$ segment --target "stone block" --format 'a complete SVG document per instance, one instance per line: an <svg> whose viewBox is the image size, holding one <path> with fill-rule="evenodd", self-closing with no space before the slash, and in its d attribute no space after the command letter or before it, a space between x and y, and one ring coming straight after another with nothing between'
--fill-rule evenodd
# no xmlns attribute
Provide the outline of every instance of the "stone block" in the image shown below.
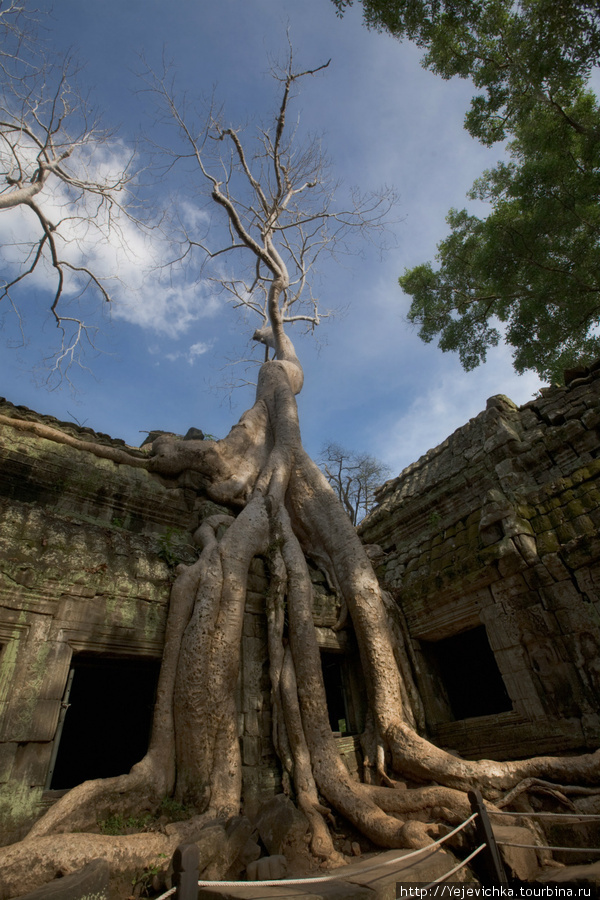
<svg viewBox="0 0 600 900"><path fill-rule="evenodd" d="M557 526L556 530L557 536L561 543L564 544L576 539L578 537L578 533L572 522L566 522L565 523Z"/></svg>
<svg viewBox="0 0 600 900"><path fill-rule="evenodd" d="M250 710L244 713L244 733L253 736L259 736L260 732L259 725L258 714L256 710Z"/></svg>
<svg viewBox="0 0 600 900"><path fill-rule="evenodd" d="M15 742L9 743L0 743L0 783L5 783L10 779L14 761L16 755L17 749L19 745Z"/></svg>
<svg viewBox="0 0 600 900"><path fill-rule="evenodd" d="M502 519L502 528L504 535L511 537L522 534L533 535L535 531L529 521L521 516L517 515L512 511L509 515Z"/></svg>
<svg viewBox="0 0 600 900"><path fill-rule="evenodd" d="M52 742L31 742L19 745L14 761L12 778L30 786L44 786L49 768L52 749Z"/></svg>
<svg viewBox="0 0 600 900"><path fill-rule="evenodd" d="M256 766L259 764L261 756L261 746L260 737L251 735L245 734L242 737L242 758L245 766Z"/></svg>
<svg viewBox="0 0 600 900"><path fill-rule="evenodd" d="M536 701L536 693L527 669L523 668L510 672L505 672L503 676L509 695L513 701Z"/></svg>
<svg viewBox="0 0 600 900"><path fill-rule="evenodd" d="M61 700L64 692L72 656L72 650L68 643L61 641L48 641L49 651L45 661L45 670L39 693L40 700Z"/></svg>
<svg viewBox="0 0 600 900"><path fill-rule="evenodd" d="M549 515L541 514L532 518L531 523L534 532L538 535L552 530L552 525Z"/></svg>
<svg viewBox="0 0 600 900"><path fill-rule="evenodd" d="M309 827L308 820L285 794L278 794L262 805L255 818L255 825L258 830L260 837L269 854L274 855L284 854L288 857L290 848L304 849L306 845L305 840Z"/></svg>
<svg viewBox="0 0 600 900"><path fill-rule="evenodd" d="M574 577L580 592L586 595L590 600L595 599L600 599L600 567L597 569L585 567L574 572Z"/></svg>
<svg viewBox="0 0 600 900"><path fill-rule="evenodd" d="M542 563L527 570L522 574L528 586L532 590L540 590L552 585L554 580L547 569Z"/></svg>
<svg viewBox="0 0 600 900"><path fill-rule="evenodd" d="M104 859L96 859L91 861L78 871L54 880L25 895L21 895L20 900L93 900L109 900L109 863Z"/></svg>
<svg viewBox="0 0 600 900"><path fill-rule="evenodd" d="M200 870L201 880L237 880L246 865L239 858L243 853L254 831L254 827L248 818L244 816L232 816L225 826L226 839L220 842L217 850L204 870Z"/></svg>
<svg viewBox="0 0 600 900"><path fill-rule="evenodd" d="M516 573L508 577L504 578L491 586L491 591L496 603L506 603L510 604L511 598L515 597L528 592L528 588L524 576L520 573Z"/></svg>
<svg viewBox="0 0 600 900"><path fill-rule="evenodd" d="M534 566L539 560L536 541L535 537L530 534L525 533L515 534L513 539L516 547L528 566Z"/></svg>
<svg viewBox="0 0 600 900"><path fill-rule="evenodd" d="M492 823L493 831L509 878L513 878L523 882L531 882L538 876L539 870L536 851L525 847L519 847L509 846L509 844L535 844L534 835L527 827L499 825Z"/></svg>
<svg viewBox="0 0 600 900"><path fill-rule="evenodd" d="M270 855L272 856L263 857L249 863L246 868L247 878L249 882L261 880L261 881L278 880L283 878L287 875L288 869L286 857L282 855Z"/></svg>
<svg viewBox="0 0 600 900"><path fill-rule="evenodd" d="M557 583L545 589L545 596L549 603L550 609L558 609L568 607L577 607L581 602L581 595L571 580L566 580Z"/></svg>
<svg viewBox="0 0 600 900"><path fill-rule="evenodd" d="M597 451L599 443L598 436L594 428L594 430L585 431L574 440L573 443L578 455L578 461L580 464L582 460L589 452L593 456Z"/></svg>
<svg viewBox="0 0 600 900"><path fill-rule="evenodd" d="M509 578L527 567L527 563L519 551L513 538L506 537L496 546L497 552L497 565L500 575L505 579Z"/></svg>
<svg viewBox="0 0 600 900"><path fill-rule="evenodd" d="M569 572L563 563L557 552L549 552L543 556L543 563L550 574L555 580L560 581L566 580L569 576ZM540 547L538 539L538 549Z"/></svg>
<svg viewBox="0 0 600 900"><path fill-rule="evenodd" d="M595 429L600 423L600 413L597 407L585 410L581 417L581 421L585 428L591 430Z"/></svg>
<svg viewBox="0 0 600 900"><path fill-rule="evenodd" d="M264 614L265 610L265 590L258 591L248 588L246 596L246 611L250 613L259 614Z"/></svg>
<svg viewBox="0 0 600 900"><path fill-rule="evenodd" d="M537 547L539 555L544 558L545 563L548 555L551 554L555 555L560 548L561 544L557 535L553 530L549 530L537 535Z"/></svg>
<svg viewBox="0 0 600 900"><path fill-rule="evenodd" d="M519 672L526 669L525 658L523 649L519 646L514 646L509 648L496 650L494 652L495 658L501 673L508 675L512 674L518 677Z"/></svg>
<svg viewBox="0 0 600 900"><path fill-rule="evenodd" d="M597 527L592 517L586 514L582 514L572 520L571 523L580 536L597 534ZM583 507L580 503L580 508L584 508Z"/></svg>
<svg viewBox="0 0 600 900"><path fill-rule="evenodd" d="M34 704L14 707L10 711L4 734L4 740L23 742L28 741L51 741L55 734L60 708L60 700L41 700Z"/></svg>

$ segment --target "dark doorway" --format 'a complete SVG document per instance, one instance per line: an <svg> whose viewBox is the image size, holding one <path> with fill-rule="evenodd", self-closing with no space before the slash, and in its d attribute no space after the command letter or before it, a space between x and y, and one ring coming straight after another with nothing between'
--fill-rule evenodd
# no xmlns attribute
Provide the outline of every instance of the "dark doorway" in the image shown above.
<svg viewBox="0 0 600 900"><path fill-rule="evenodd" d="M512 710L512 703L508 694L487 637L485 626L479 626L463 633L435 642L422 641L423 653L444 687L453 716L457 720L472 717L491 715Z"/></svg>
<svg viewBox="0 0 600 900"><path fill-rule="evenodd" d="M321 661L330 725L333 732L344 734L349 733L351 729L348 716L343 673L344 656L339 653L321 651Z"/></svg>
<svg viewBox="0 0 600 900"><path fill-rule="evenodd" d="M86 780L123 774L142 758L147 750L160 663L156 661L91 657L80 656L73 659L73 680L53 775L50 786L52 790L70 788Z"/></svg>

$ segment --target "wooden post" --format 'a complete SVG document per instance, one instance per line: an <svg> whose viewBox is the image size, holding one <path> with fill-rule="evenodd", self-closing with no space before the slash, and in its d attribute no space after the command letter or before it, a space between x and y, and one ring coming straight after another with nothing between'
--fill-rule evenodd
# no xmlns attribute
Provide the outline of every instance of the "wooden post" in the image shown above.
<svg viewBox="0 0 600 900"><path fill-rule="evenodd" d="M487 883L491 885L508 885L508 880L504 868L499 850L497 846L488 814L484 804L482 796L479 790L474 789L467 792L473 813L478 813L474 821L478 844L485 843L487 847L480 853L484 863L487 876Z"/></svg>
<svg viewBox="0 0 600 900"><path fill-rule="evenodd" d="M178 900L198 900L199 858L199 850L197 844L182 844L177 847L173 856L173 886L177 888L174 897Z"/></svg>

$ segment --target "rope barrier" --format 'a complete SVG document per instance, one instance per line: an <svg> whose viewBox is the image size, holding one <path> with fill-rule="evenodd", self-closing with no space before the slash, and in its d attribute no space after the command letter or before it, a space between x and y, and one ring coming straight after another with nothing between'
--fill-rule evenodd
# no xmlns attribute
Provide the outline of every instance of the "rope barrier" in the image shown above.
<svg viewBox="0 0 600 900"><path fill-rule="evenodd" d="M541 817L557 817L563 820L572 818L584 820L585 819L600 820L600 814L567 813L555 812L515 812L500 810L494 810L488 809L488 815L518 817L518 816Z"/></svg>
<svg viewBox="0 0 600 900"><path fill-rule="evenodd" d="M259 887L290 886L306 884L315 884L339 880L345 877L345 872L343 868L331 875L296 879L260 880L254 881L198 881L198 887L250 887ZM476 818L477 814L473 813L465 820L445 835L425 847L416 849L404 855L363 867L360 871L360 876L393 864L404 863L409 859L420 856L424 859L436 852L442 844L463 830ZM473 856L480 852L485 845L482 845L462 863L444 876L443 879L447 878L466 865ZM166 900L175 893L176 888L172 888L159 896L156 900Z"/></svg>
<svg viewBox="0 0 600 900"><path fill-rule="evenodd" d="M338 880L344 878L344 869L340 868L336 874L297 879L282 879L266 881L259 880L255 881L199 881L197 885L201 887L212 886L222 886L226 887L247 886L265 887L279 885L285 885L314 884ZM412 851L400 857L396 857L361 869L360 874L362 875L399 862L404 863L406 860L422 854L430 854L434 852L448 839L462 830L473 821L477 814L473 813L470 817L443 837L425 847Z"/></svg>
<svg viewBox="0 0 600 900"><path fill-rule="evenodd" d="M177 889L178 888L174 887L165 892L165 893L161 894L156 900L164 900L175 893Z"/></svg>
<svg viewBox="0 0 600 900"><path fill-rule="evenodd" d="M562 851L585 853L600 853L600 848L563 847L557 846L536 845L516 843L504 841L497 841L498 846L506 846L539 850Z"/></svg>
<svg viewBox="0 0 600 900"><path fill-rule="evenodd" d="M315 877L248 881L214 881L198 880L198 887L282 887L289 887L310 884L317 884L342 880L348 877L344 866L333 874ZM460 832L477 818L478 813L474 812L468 818L445 835L425 847L419 848L404 855L363 867L356 874L364 875L391 866L401 863L403 868L407 860L419 857L424 860L435 853L447 840ZM528 812L513 812L501 810L488 810L489 815L517 817L521 816L555 818L578 821L589 820L600 820L600 815L572 813ZM528 849L582 853L600 853L600 849L564 847L513 843L506 841L497 841L498 846L503 846ZM443 882L468 865L470 861L485 849L489 845L484 841L461 862L448 872L426 885L425 890ZM158 900L166 900L176 892L177 888L172 888L159 896ZM414 868L412 864L408 869Z"/></svg>
<svg viewBox="0 0 600 900"><path fill-rule="evenodd" d="M464 867L488 845L482 843L460 863L444 875L427 884L422 890L424 891L434 886L447 880L452 875Z"/></svg>
<svg viewBox="0 0 600 900"><path fill-rule="evenodd" d="M282 886L286 887L291 885L321 882L343 877L341 873L337 876L328 876L305 879L283 879L272 881L218 882L198 882L198 886L231 886L235 884L249 887L260 886ZM482 843L460 863L442 876L427 884L423 889L424 890L443 882L463 868L485 848L486 844ZM172 888L160 896L157 900L164 900L175 893L176 888ZM398 860L394 859L383 863L376 867L371 867L361 870L361 875L368 871ZM468 823L464 822L459 828L459 831ZM408 855L400 859L405 860ZM467 821L473 820L472 816Z"/></svg>

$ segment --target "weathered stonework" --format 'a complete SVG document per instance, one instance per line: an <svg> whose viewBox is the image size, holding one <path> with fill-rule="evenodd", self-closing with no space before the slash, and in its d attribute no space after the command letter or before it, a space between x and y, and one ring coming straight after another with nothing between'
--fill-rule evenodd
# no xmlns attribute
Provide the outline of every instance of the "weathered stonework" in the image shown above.
<svg viewBox="0 0 600 900"><path fill-rule="evenodd" d="M121 466L76 449L4 426L0 433L0 703L0 818L4 840L14 838L40 811L67 678L74 653L160 660L171 577L170 558L194 558L188 532L198 517L193 500L181 489L169 489L142 469ZM68 432L81 439L89 438L122 447L120 443L5 403L0 404L1 414L32 419Z"/></svg>
<svg viewBox="0 0 600 900"><path fill-rule="evenodd" d="M402 609L429 732L435 741L471 757L511 758L599 746L600 727L600 367L566 386L544 389L541 396L518 409L506 396L491 397L485 410L378 491L378 506L360 526L361 537L386 551L377 572ZM487 638L507 695L503 711L467 716L457 715L440 676L445 654L455 652L455 667L463 667L460 651L471 632L473 648ZM477 665L472 665L471 681L479 679ZM464 636L463 644L448 639Z"/></svg>
<svg viewBox="0 0 600 900"><path fill-rule="evenodd" d="M193 563L199 554L191 538L202 519L219 510L204 494L201 477L171 480L12 428L0 424L0 843L8 843L20 837L57 794L49 789L67 703L69 673L78 662L97 666L103 660L139 662L160 661L171 585L176 563ZM281 790L281 774L272 744L265 602L267 582L264 560L256 558L251 564L242 643L242 669L237 701L245 800L249 811L262 799ZM0 415L41 423L80 439L122 448L124 443L0 400ZM323 643L342 653L339 636L329 637L339 611L321 573L315 572L315 615ZM97 741L105 738L99 724ZM123 696L130 686L123 683Z"/></svg>
<svg viewBox="0 0 600 900"><path fill-rule="evenodd" d="M379 506L361 526L364 541L382 547L372 554L382 580L395 598L429 732L435 741L469 756L504 758L598 746L600 693L600 380L598 370L564 388L555 388L519 409L505 397L492 397L486 410L379 490ZM75 704L68 713L70 673L89 672L105 661L140 665L152 662L157 672L175 564L193 562L198 554L191 537L201 520L217 509L206 497L200 475L172 480L4 425L0 425L0 833L3 844L18 839L55 796L52 780L63 724L73 720ZM268 583L266 561L256 558L251 566L243 631L242 662L237 704L246 811L252 812L266 796L281 791L282 775L272 747L265 600ZM323 662L330 717L343 760L358 775L361 762L357 733L364 722L364 692L351 629L338 629L340 609L322 574L313 570L314 616ZM47 424L77 438L123 448L123 442L1 402L0 415ZM458 708L452 668L466 673L471 682L483 682L496 707L490 712L466 685L465 697L484 709Z"/></svg>

